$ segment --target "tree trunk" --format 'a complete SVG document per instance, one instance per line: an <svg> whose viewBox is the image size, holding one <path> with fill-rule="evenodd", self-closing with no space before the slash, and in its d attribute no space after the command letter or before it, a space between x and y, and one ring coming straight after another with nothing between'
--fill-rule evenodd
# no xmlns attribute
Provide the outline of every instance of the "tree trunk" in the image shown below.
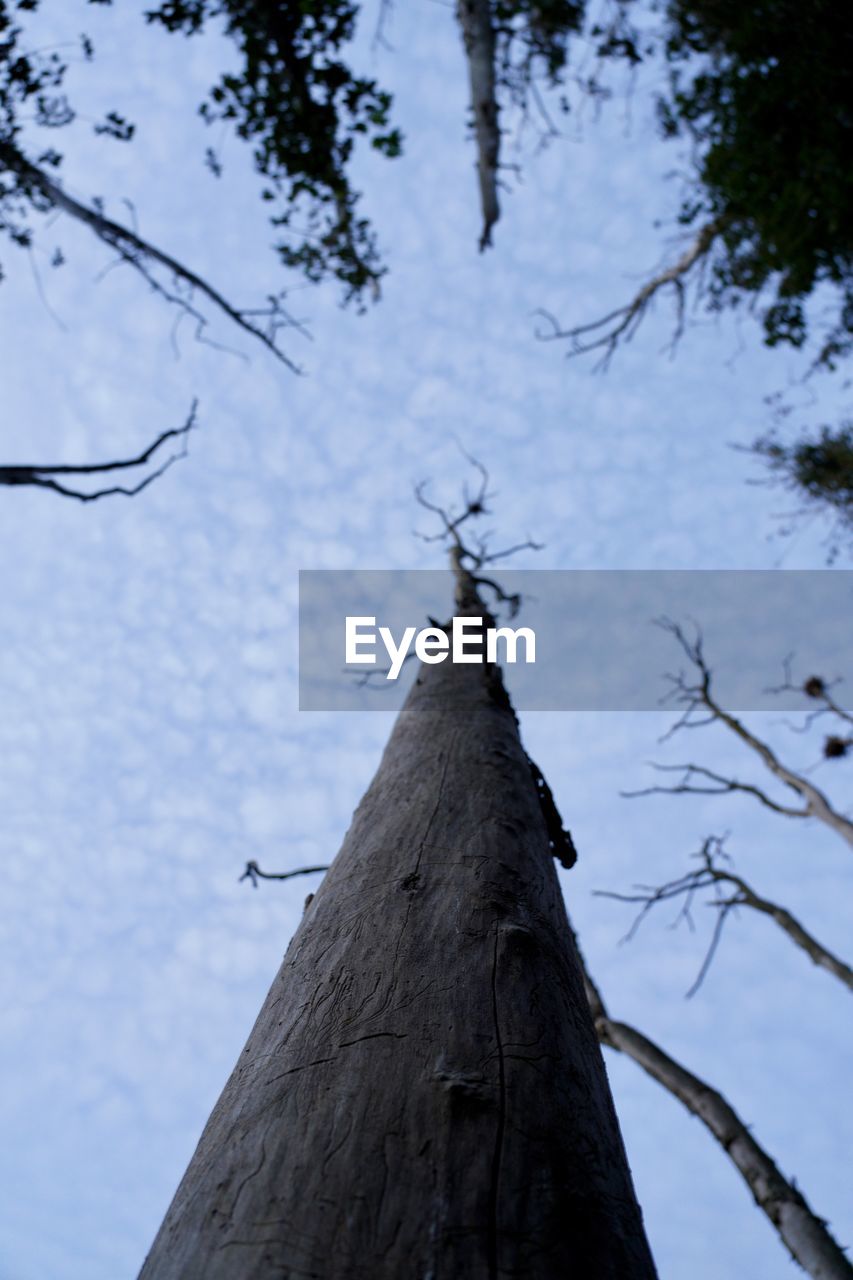
<svg viewBox="0 0 853 1280"><path fill-rule="evenodd" d="M400 1280L405 1277L439 1280L568 1280L653 1280L655 1270L645 1238L534 782L497 667L445 663L421 669L337 858L307 909L244 1050L207 1125L145 1264L139 1280Z"/></svg>
<svg viewBox="0 0 853 1280"><path fill-rule="evenodd" d="M482 220L479 248L481 252L492 244L491 232L500 215L497 184L500 149L495 63L496 47L491 0L458 0L456 11L462 34L468 69L477 153L477 162Z"/></svg>

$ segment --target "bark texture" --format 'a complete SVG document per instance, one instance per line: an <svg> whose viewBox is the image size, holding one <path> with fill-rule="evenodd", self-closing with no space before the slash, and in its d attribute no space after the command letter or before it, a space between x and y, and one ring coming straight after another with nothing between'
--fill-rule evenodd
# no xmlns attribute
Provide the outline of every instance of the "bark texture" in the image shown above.
<svg viewBox="0 0 853 1280"><path fill-rule="evenodd" d="M482 230L478 248L482 251L492 244L492 228L500 216L497 186L500 146L495 64L496 44L492 16L491 0L458 0L456 12L462 34L468 69L477 153L477 164L482 220Z"/></svg>
<svg viewBox="0 0 853 1280"><path fill-rule="evenodd" d="M142 1271L140 1280L401 1280L498 1280L507 1276L533 1280L653 1280L655 1270L645 1238L537 794L510 705L495 667L443 664L422 669L394 729L377 774L357 811L341 851L305 913L243 1053L214 1110Z"/></svg>

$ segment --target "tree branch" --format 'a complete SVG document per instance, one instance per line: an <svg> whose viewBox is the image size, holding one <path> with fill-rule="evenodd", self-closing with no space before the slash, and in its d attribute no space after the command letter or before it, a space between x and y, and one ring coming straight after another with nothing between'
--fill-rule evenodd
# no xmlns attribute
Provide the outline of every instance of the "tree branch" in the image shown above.
<svg viewBox="0 0 853 1280"><path fill-rule="evenodd" d="M152 273L155 268L163 268L191 291L197 291L239 328L259 341L282 363L297 374L300 370L278 345L278 331L285 327L302 328L283 308L280 298L270 297L266 308L238 309L202 277L128 228L108 218L96 208L83 204L70 195L45 171L32 163L12 144L0 140L0 164L17 174L25 189L34 190L47 202L89 228L98 239L116 251L122 261L134 268L159 295L195 320L198 334L202 335L208 321L189 299L165 287ZM267 320L264 329L255 322L256 316Z"/></svg>
<svg viewBox="0 0 853 1280"><path fill-rule="evenodd" d="M659 903L682 898L683 904L675 923L685 918L692 926L691 911L694 895L711 888L715 894L709 903L718 913L711 941L697 978L687 994L691 996L698 990L708 971L729 914L738 907L745 906L770 917L815 964L833 975L853 992L853 969L831 952L803 927L789 911L759 895L743 878L730 869L719 864L720 858L730 861L725 851L723 838L713 836L705 838L701 850L693 856L700 860L700 867L660 886L636 885L636 892L630 894L598 890L595 895L625 902L643 904L626 938L632 938L652 908ZM722 886L731 886L735 893L724 894Z"/></svg>
<svg viewBox="0 0 853 1280"><path fill-rule="evenodd" d="M661 769L674 768L715 778L721 784L716 790L727 791L738 790L752 793L770 808L789 816L811 816L826 825L853 847L853 822L834 807L827 796L803 775L785 765L767 743L756 736L736 717L720 706L712 692L712 674L703 653L701 634L690 640L680 626L667 618L661 618L657 624L673 635L698 672L698 681L691 685L682 674L669 676L672 687L669 698L686 709L664 737L670 737L681 729L694 728L717 721L723 724L759 757L769 772L800 798L805 806L802 811L782 806L771 800L760 789L719 777L698 766L656 766ZM699 790L688 786L682 785L674 790Z"/></svg>
<svg viewBox="0 0 853 1280"><path fill-rule="evenodd" d="M853 1268L823 1220L811 1208L793 1181L786 1179L772 1158L755 1139L749 1128L719 1091L685 1068L647 1037L630 1025L610 1018L600 992L590 976L579 950L587 997L597 1034L601 1043L631 1058L702 1121L743 1177L757 1204L770 1221L794 1260L815 1280L852 1280Z"/></svg>
<svg viewBox="0 0 853 1280"><path fill-rule="evenodd" d="M782 684L768 688L767 692L773 693L794 692L801 693L819 704L817 709L806 714L803 728L795 728L795 732L805 732L819 719L827 714L832 715L847 725L853 725L853 714L842 707L829 691L838 680L828 683L821 677L815 674L809 677L800 684L795 684L791 677L791 661L790 656L783 663L785 678ZM832 734L825 736L823 758L839 758L845 756L853 743L851 736L844 738L837 734Z"/></svg>
<svg viewBox="0 0 853 1280"><path fill-rule="evenodd" d="M536 336L543 341L566 341L570 343L569 356L583 355L596 350L603 350L603 354L597 367L603 369L607 367L620 342L629 342L639 326L655 296L670 285L676 296L676 325L671 345L675 347L684 331L685 281L695 266L705 258L722 228L721 221L715 220L702 227L693 242L677 261L648 280L628 303L595 321L563 329L553 315L542 308L533 313L543 318L550 327L550 331L536 330Z"/></svg>
<svg viewBox="0 0 853 1280"><path fill-rule="evenodd" d="M769 796L760 788L752 784L743 783L716 773L708 768L691 763L667 765L656 762L649 762L650 767L660 772L678 772L682 774L682 781L673 787L653 786L619 793L627 799L652 794L721 794L740 792L753 795L761 804L775 812L791 817L808 817L812 815L808 808L798 809L780 804ZM692 777L704 777L719 785L704 787L691 784Z"/></svg>
<svg viewBox="0 0 853 1280"><path fill-rule="evenodd" d="M479 572L483 566L508 557L523 549L541 550L543 545L529 539L497 552L489 552L486 538L473 538L473 544L464 542L459 530L467 521L489 514L487 504L491 496L488 491L489 474L485 467L459 444L460 451L480 476L479 486L474 496L463 490L464 504L461 511L456 513L429 500L426 496L427 481L419 482L415 487L415 498L419 505L439 518L443 527L435 534L414 533L425 542L444 542L449 544L449 556L456 586L455 596L457 606L461 608L477 606L487 613L479 589L484 586L493 592L498 603L507 605L511 617L515 617L521 605L521 596L517 593L508 593L495 579Z"/></svg>
<svg viewBox="0 0 853 1280"><path fill-rule="evenodd" d="M321 865L298 868L284 873L270 873L262 871L255 860L249 860L243 873L239 878L239 883L248 878L256 889L258 879L278 880L282 881L304 875L324 872L329 869L328 865Z"/></svg>
<svg viewBox="0 0 853 1280"><path fill-rule="evenodd" d="M193 401L189 417L182 426L162 432L151 445L133 458L97 464L65 465L48 466L19 464L0 467L0 484L13 487L28 486L45 488L64 496L75 498L84 503L115 495L135 496L163 474L176 461L186 456L189 432L196 426L197 401ZM172 439L181 439L182 449L169 458L134 486L112 485L90 491L78 489L60 481L56 477L99 475L139 467L147 463L166 441Z"/></svg>

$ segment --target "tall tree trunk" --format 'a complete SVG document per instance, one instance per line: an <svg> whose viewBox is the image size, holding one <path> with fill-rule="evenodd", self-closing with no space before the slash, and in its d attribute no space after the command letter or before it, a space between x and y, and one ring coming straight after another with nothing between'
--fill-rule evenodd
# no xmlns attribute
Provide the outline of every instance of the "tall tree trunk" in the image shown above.
<svg viewBox="0 0 853 1280"><path fill-rule="evenodd" d="M497 182L500 148L495 60L496 46L491 0L457 0L456 12L462 34L468 68L477 155L477 163L482 219L482 228L479 244L480 252L492 244L492 228L500 216Z"/></svg>
<svg viewBox="0 0 853 1280"><path fill-rule="evenodd" d="M654 1273L565 911L537 791L497 667L446 662L420 671L337 858L307 909L244 1050L207 1125L141 1273L141 1280L303 1280L398 1280L405 1276L438 1280L565 1279L652 1280Z"/></svg>

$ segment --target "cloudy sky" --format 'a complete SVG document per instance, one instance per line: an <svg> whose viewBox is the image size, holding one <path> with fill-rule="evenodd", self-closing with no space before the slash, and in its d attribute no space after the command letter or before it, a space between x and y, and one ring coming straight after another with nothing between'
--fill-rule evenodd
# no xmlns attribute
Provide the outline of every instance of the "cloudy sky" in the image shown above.
<svg viewBox="0 0 853 1280"><path fill-rule="evenodd" d="M368 156L358 170L390 267L381 304L364 317L340 308L335 292L294 285L288 301L311 335L286 338L305 375L297 377L219 322L210 331L228 350L199 344L143 285L64 219L45 226L31 255L2 246L2 462L77 461L135 453L201 400L190 457L138 498L80 506L36 491L0 489L3 906L0 927L2 1069L0 1175L0 1280L116 1280L134 1276L295 929L310 881L253 890L237 880L248 857L273 870L330 860L375 767L390 726L389 714L297 711L297 576L300 569L440 568L438 549L417 540L412 483L430 477L435 494L451 501L466 475L457 440L490 467L495 525L508 542L535 536L546 549L518 558L518 569L821 569L823 530L812 524L787 541L773 536L789 502L747 482L761 473L728 443L748 441L768 423L762 399L798 375L796 361L761 349L752 320L696 318L673 360L665 351L673 319L664 302L604 376L535 338L533 312L543 306L567 322L598 316L622 302L671 238L678 155L659 144L641 84L630 101L573 113L544 152L523 136L492 252L481 256L472 151L466 137L466 79L450 7L423 0L394 11L387 50L363 37L362 61L393 90L408 144L399 163ZM707 944L711 911L698 907L696 936L653 917L630 945L619 946L631 915L591 892L675 876L706 834L728 832L739 870L840 952L849 936L849 853L829 831L776 819L744 800L620 799L619 792L649 782L648 759L694 759L760 782L760 768L720 734L659 746L666 713L529 712L521 728L576 838L581 862L566 878L567 904L614 1015L636 1024L723 1091L844 1243L853 1239L853 1209L844 1182L853 1129L843 1098L851 1047L846 994L760 919L736 919L700 995L684 1001ZM71 4L44 17L38 40L60 44L89 29L99 51L95 66L71 68L82 125L67 133L65 182L82 199L104 194L114 217L135 217L142 232L243 304L282 286L246 156L232 139L219 184L201 164L209 138L192 112L229 54L214 38L187 42L145 29L139 17ZM662 1277L790 1276L795 1268L706 1131L628 1061L607 1060L635 1179ZM139 124L132 147L94 138L88 125L114 106ZM754 723L810 768L819 750L767 712ZM845 762L813 774L845 804ZM69 261L57 272L47 266L56 243ZM571 644L594 647L597 635L579 629ZM762 684L777 680L785 648Z"/></svg>

